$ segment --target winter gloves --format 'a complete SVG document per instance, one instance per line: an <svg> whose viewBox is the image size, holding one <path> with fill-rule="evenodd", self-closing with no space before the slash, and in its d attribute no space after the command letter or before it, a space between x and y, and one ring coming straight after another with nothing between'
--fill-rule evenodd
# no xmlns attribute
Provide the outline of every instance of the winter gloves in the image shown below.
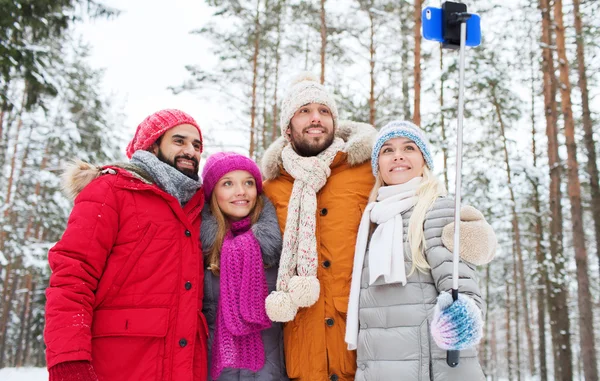
<svg viewBox="0 0 600 381"><path fill-rule="evenodd" d="M70 361L57 364L53 366L49 369L49 381L98 381L98 378L90 362L86 361Z"/></svg>
<svg viewBox="0 0 600 381"><path fill-rule="evenodd" d="M495 234L491 226L486 222L482 213L473 207L466 205L461 208L460 219L461 219L460 230L460 257L465 261L477 265L483 265L488 263L494 258L497 242ZM452 251L454 247L454 223L450 223L444 227L442 234L442 241L445 247Z"/></svg>
<svg viewBox="0 0 600 381"><path fill-rule="evenodd" d="M445 350L463 350L477 345L481 339L483 334L483 324L482 313L473 300L467 296L459 294L458 300L453 302L452 295L448 292L442 292L439 296L434 311L433 319L431 325L431 334L438 347Z"/></svg>

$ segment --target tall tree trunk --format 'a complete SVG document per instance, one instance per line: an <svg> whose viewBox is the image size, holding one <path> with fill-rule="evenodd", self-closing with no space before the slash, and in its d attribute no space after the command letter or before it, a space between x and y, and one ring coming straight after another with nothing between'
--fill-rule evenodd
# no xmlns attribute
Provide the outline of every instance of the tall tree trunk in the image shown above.
<svg viewBox="0 0 600 381"><path fill-rule="evenodd" d="M370 27L370 38L369 53L370 57L369 61L370 65L370 91L369 106L370 110L369 117L369 123L373 126L375 126L376 118L375 95L375 46L374 35L375 35L373 14L371 9L368 9L367 12L369 17Z"/></svg>
<svg viewBox="0 0 600 381"><path fill-rule="evenodd" d="M545 302L546 296L544 291L547 283L547 274L544 254L543 239L543 226L540 197L537 180L530 179L533 191L533 204L535 212L534 226L536 243L537 283L537 296L536 300L537 304L538 340L539 369L540 381L548 381L546 354L546 344L545 323L546 319ZM535 107L535 101L536 91L535 89L534 60L533 48L530 55L531 77L530 87L531 95L531 110L532 142L532 149L533 167L537 169L537 156Z"/></svg>
<svg viewBox="0 0 600 381"><path fill-rule="evenodd" d="M266 135L267 133L268 116L267 107L268 101L267 103L268 96L267 98L269 67L269 57L268 52L265 54L265 58L263 77L262 79L263 83L262 96L263 108L262 112L263 116L263 120L261 132L261 139L262 153L267 149L268 143Z"/></svg>
<svg viewBox="0 0 600 381"><path fill-rule="evenodd" d="M35 219L34 216L38 214L35 213L35 209L31 209L33 213L29 216L27 225L24 236L25 243L30 238L31 230ZM39 170L42 171L46 169L49 156L49 152L51 145L50 141L47 141L44 152L43 157ZM36 184L35 191L34 190L35 200L36 200L32 205L34 208L38 203L41 192L41 183L39 179Z"/></svg>
<svg viewBox="0 0 600 381"><path fill-rule="evenodd" d="M254 49L252 64L253 70L252 93L251 119L250 134L250 138L249 157L254 158L256 148L255 141L256 106L257 102L256 95L258 76L258 60L260 48L260 9L260 0L257 0L256 14L255 19L255 26Z"/></svg>
<svg viewBox="0 0 600 381"><path fill-rule="evenodd" d="M511 277L509 273L508 266L506 263L504 271L506 280L505 285L505 301L506 299L505 308L505 315L506 325L505 329L506 339L506 355L508 375L508 380L513 380L513 376L514 370L513 371L512 349L511 320L511 293L510 291L511 285L509 280Z"/></svg>
<svg viewBox="0 0 600 381"><path fill-rule="evenodd" d="M520 333L520 324L519 301L519 291L518 280L520 276L517 265L516 250L516 244L513 240L513 274L514 294L514 308L515 314L514 318L515 334L515 350L516 358L515 365L516 369L517 381L521 381L521 356Z"/></svg>
<svg viewBox="0 0 600 381"><path fill-rule="evenodd" d="M31 343L33 342L34 338L31 337L32 325L33 310L30 306L30 311L28 315L27 320L25 336L25 346L23 354L23 364L26 365L30 363L29 358ZM32 299L32 304L35 302L34 299L36 288L36 284L32 282L30 294L31 295L30 299Z"/></svg>
<svg viewBox="0 0 600 381"><path fill-rule="evenodd" d="M13 263L12 258L9 258L9 262L4 269L4 277L2 287L2 292L0 302L0 323L2 320L2 318L8 314L8 306L7 301L9 294L10 296L9 290L11 275L12 275ZM0 333L1 335L1 330Z"/></svg>
<svg viewBox="0 0 600 381"><path fill-rule="evenodd" d="M414 33L415 46L414 53L414 95L413 122L418 126L420 126L421 120L420 110L421 84L421 26L422 21L421 16L422 0L414 0L414 20L415 18Z"/></svg>
<svg viewBox="0 0 600 381"><path fill-rule="evenodd" d="M325 81L326 52L327 36L326 14L325 7L326 0L320 0L321 10L320 15L321 25L320 29L321 39L321 46L320 57L321 69L320 82L322 85Z"/></svg>
<svg viewBox="0 0 600 381"><path fill-rule="evenodd" d="M547 283L547 275L545 259L545 251L542 243L544 239L543 234L543 226L540 197L537 178L530 179L533 191L533 205L535 212L534 226L536 245L535 249L537 266L537 309L539 369L540 381L547 381L546 343L545 320L546 322L545 310L546 306L545 302L546 296L544 291ZM537 170L537 157L535 107L535 78L533 73L534 69L533 56L533 52L530 57L531 71L531 113L532 135L532 149L533 167Z"/></svg>
<svg viewBox="0 0 600 381"><path fill-rule="evenodd" d="M490 325L489 312L485 315L484 328L484 337L482 341L480 346L480 350L483 354L482 359L482 365L485 373L488 374L490 373L490 360L489 356L490 338L491 337L489 327L490 329ZM490 306L490 267L489 263L486 267L485 295L486 306Z"/></svg>
<svg viewBox="0 0 600 381"><path fill-rule="evenodd" d="M572 361L572 352L570 336L570 323L568 313L568 288L566 284L565 257L563 247L562 208L561 201L562 197L561 182L562 167L558 151L558 134L556 100L556 79L554 73L554 60L551 48L553 44L552 32L551 7L549 0L540 0L540 7L542 18L542 36L541 41L543 55L542 60L544 106L545 112L549 174L550 174L549 200L551 216L550 231L550 257L552 274L548 278L547 297L548 299L554 361L554 376L556 380L565 381L571 381L573 376Z"/></svg>
<svg viewBox="0 0 600 381"><path fill-rule="evenodd" d="M21 107L18 112L14 146L11 158L10 172L8 177L7 192L5 199L5 204L10 204L11 200L14 178L16 161L18 149L19 140L19 136L23 125L22 114L24 109L26 98L27 89L25 88L21 104ZM5 213L5 217L7 216L10 208L7 208L4 213ZM0 250L4 249L3 248L3 241L0 241Z"/></svg>
<svg viewBox="0 0 600 381"><path fill-rule="evenodd" d="M18 264L13 272L12 282L8 291L8 298L4 301L3 315L0 320L0 369L6 366L6 346L8 330L9 320L12 310L12 306L13 302L20 279L20 277L16 270L16 269L20 268L20 261L17 260Z"/></svg>
<svg viewBox="0 0 600 381"><path fill-rule="evenodd" d="M587 164L587 171L590 178L591 198L592 200L591 205L594 222L596 245L596 254L600 263L600 189L595 142L593 136L593 131L589 101L589 93L588 89L584 49L584 41L582 19L580 9L580 0L573 0L575 22L577 53L578 75L579 73L578 85L581 91L582 103L582 120L584 131L584 141L588 157Z"/></svg>
<svg viewBox="0 0 600 381"><path fill-rule="evenodd" d="M411 114L409 86L409 56L410 46L409 41L410 29L407 21L412 18L412 14L409 10L410 6L407 0L400 0L399 14L401 26L400 25L401 59L401 77L402 99L403 118L406 120L412 119Z"/></svg>
<svg viewBox="0 0 600 381"><path fill-rule="evenodd" d="M518 272L514 275L519 279L520 291L521 307L524 313L526 335L528 351L529 369L532 375L535 373L535 360L532 329L529 323L530 317L527 288L525 282L526 273L525 275L522 247L521 244L521 235L518 215L516 207L516 200L512 184L512 175L505 131L505 125L499 101L496 95L496 89L495 84L490 82L492 96L492 100L500 128L500 135L504 154L508 188L511 200L512 221L516 259L515 267L518 266Z"/></svg>
<svg viewBox="0 0 600 381"><path fill-rule="evenodd" d="M8 90L10 82L7 80L4 85L2 92L6 95L3 98L2 103L0 107L0 168L3 168L5 163L5 143L7 143L7 139L5 139L5 135L4 124L6 117L8 113Z"/></svg>
<svg viewBox="0 0 600 381"><path fill-rule="evenodd" d="M491 318L491 368L489 371L488 375L491 375L491 381L495 381L497 376L498 370L498 354L497 341L496 334L497 336L496 327L496 320Z"/></svg>
<svg viewBox="0 0 600 381"><path fill-rule="evenodd" d="M23 308L21 312L20 323L21 323L18 337L17 341L17 345L15 359L15 366L20 368L23 364L24 360L24 348L25 344L23 339L26 338L27 323L29 319L31 300L32 279L32 275L28 272L25 277L25 287L26 291L24 295L24 303Z"/></svg>
<svg viewBox="0 0 600 381"><path fill-rule="evenodd" d="M279 128L278 107L278 99L277 95L279 83L279 74L280 54L279 50L281 41L281 14L283 13L283 9L281 7L280 10L277 14L277 20L276 29L277 37L275 47L275 74L273 94L273 118L272 127L271 142L273 142L277 139L278 135ZM285 0L283 0L278 3L283 7Z"/></svg>
<svg viewBox="0 0 600 381"><path fill-rule="evenodd" d="M593 301L590 292L585 235L583 228L583 221L581 201L581 191L578 172L577 151L575 137L575 129L571 104L571 87L569 79L569 66L566 54L566 46L563 19L562 0L554 0L554 10L558 59L560 72L560 82L561 104L565 127L564 132L566 140L568 159L568 192L571 208L573 242L577 272L579 317L581 349L586 381L598 380L592 306Z"/></svg>
<svg viewBox="0 0 600 381"><path fill-rule="evenodd" d="M442 141L442 148L444 168L444 180L445 188L449 190L448 168L447 164L448 158L447 140L446 136L445 125L444 95L445 78L442 74L440 84L440 118ZM443 48L440 43L440 61L439 59L440 67L440 72L444 73L443 72Z"/></svg>

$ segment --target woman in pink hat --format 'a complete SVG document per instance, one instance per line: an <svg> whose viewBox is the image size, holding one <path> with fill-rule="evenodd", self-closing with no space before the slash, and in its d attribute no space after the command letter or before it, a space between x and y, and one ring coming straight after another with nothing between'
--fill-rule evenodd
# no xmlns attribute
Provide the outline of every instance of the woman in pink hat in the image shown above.
<svg viewBox="0 0 600 381"><path fill-rule="evenodd" d="M282 244L282 238L274 206L262 193L262 178L258 167L250 158L231 152L221 152L208 157L202 175L206 202L202 215L201 237L205 266L203 311L209 327L209 380L287 380L283 352L282 325L269 320L265 310L265 298L275 287Z"/></svg>

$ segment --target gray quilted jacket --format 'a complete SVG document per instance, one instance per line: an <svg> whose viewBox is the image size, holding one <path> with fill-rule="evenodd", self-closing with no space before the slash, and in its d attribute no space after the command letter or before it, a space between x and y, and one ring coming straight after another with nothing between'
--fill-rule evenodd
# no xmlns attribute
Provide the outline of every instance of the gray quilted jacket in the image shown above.
<svg viewBox="0 0 600 381"><path fill-rule="evenodd" d="M441 236L443 227L452 222L454 213L454 201L446 198L439 198L428 213L424 223L424 231L427 245L426 257L431 269L425 273L416 270L407 280L407 284L384 284L381 278L369 287L368 252L366 254L362 272L359 311L359 328L356 381L428 381L432 380L439 381L454 380L458 381L485 380L475 349L461 351L460 364L455 368L450 368L446 363L446 352L438 348L429 333L429 328L438 293L452 288L452 253L442 245ZM473 266L461 261L459 268L459 292L469 296L484 310L484 306ZM407 276L412 266L410 250L407 240L407 230L412 209L403 214L405 266Z"/></svg>
<svg viewBox="0 0 600 381"><path fill-rule="evenodd" d="M266 362L262 369L255 373L249 370L225 368L217 381L243 381L250 380L271 381L288 380L285 368L283 346L283 332L281 323L272 323L271 328L262 331L262 336L265 352ZM264 263L266 267L265 272L269 293L275 289L276 285L278 266L281 253L282 239L274 206L266 197L262 196L265 205L258 222L252 226L252 230L260 245ZM208 366L209 370L208 381L213 381L210 376L211 356L211 351L214 335L217 308L220 292L220 286L219 277L214 275L210 270L204 270L204 292L203 311L209 328L208 353ZM215 220L210 211L210 207L207 203L202 213L201 238L203 251L207 252L214 241L217 228Z"/></svg>

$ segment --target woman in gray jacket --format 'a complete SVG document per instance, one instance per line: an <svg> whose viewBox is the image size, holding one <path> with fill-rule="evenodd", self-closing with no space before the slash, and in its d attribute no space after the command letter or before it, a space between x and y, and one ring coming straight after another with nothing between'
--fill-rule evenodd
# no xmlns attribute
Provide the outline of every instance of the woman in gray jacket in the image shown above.
<svg viewBox="0 0 600 381"><path fill-rule="evenodd" d="M235 153L222 152L209 156L203 170L203 182L206 204L202 214L201 239L205 260L203 313L206 317L209 333L208 348L209 380L230 381L260 380L264 381L287 380L283 350L283 335L281 323L272 323L265 312L265 298L275 287L282 244L282 238L274 206L262 193L261 175L259 169L251 159Z"/></svg>
<svg viewBox="0 0 600 381"><path fill-rule="evenodd" d="M372 166L376 182L359 228L348 311L346 338L349 350L357 349L357 381L428 380L485 380L484 375L478 361L475 347L482 337L482 317L484 308L473 265L462 261L459 266L459 299L453 303L449 291L452 285L453 254L442 244L442 229L453 221L454 202L444 197L445 189L432 173L433 164L429 144L421 129L409 122L391 122L379 131L372 153ZM460 364L453 369L446 364L446 350L460 350Z"/></svg>

